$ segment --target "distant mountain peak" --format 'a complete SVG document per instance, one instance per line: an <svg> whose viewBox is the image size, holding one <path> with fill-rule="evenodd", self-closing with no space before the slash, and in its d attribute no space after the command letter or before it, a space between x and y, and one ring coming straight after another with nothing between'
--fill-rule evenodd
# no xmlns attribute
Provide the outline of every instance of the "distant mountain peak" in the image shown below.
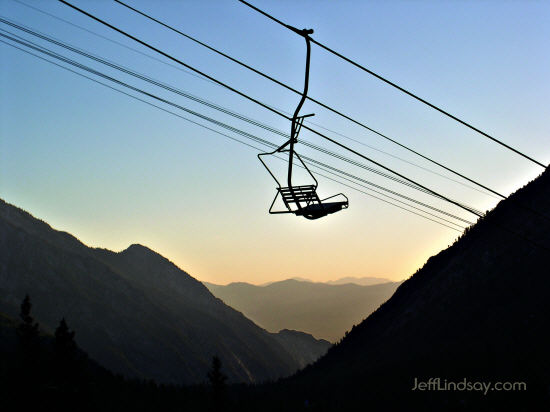
<svg viewBox="0 0 550 412"><path fill-rule="evenodd" d="M133 244L132 244L120 253L151 253L158 254L151 249L146 246L137 243Z"/></svg>
<svg viewBox="0 0 550 412"><path fill-rule="evenodd" d="M293 329L284 328L286 329L281 329L278 333L279 335L284 336L293 336L303 338L311 339L315 339L318 341L323 342L330 344L330 342L324 339L317 339L311 334L302 331L298 331Z"/></svg>
<svg viewBox="0 0 550 412"><path fill-rule="evenodd" d="M185 272L181 269L174 263L159 253L153 250L146 246L136 243L129 246L129 247L118 253L121 255L130 259L136 260L142 263L148 262L152 264L158 264L160 263L171 266L179 271Z"/></svg>
<svg viewBox="0 0 550 412"><path fill-rule="evenodd" d="M350 283L364 286L392 282L390 279L377 277L343 277L336 280L332 280L325 282L328 284L335 285L348 284Z"/></svg>

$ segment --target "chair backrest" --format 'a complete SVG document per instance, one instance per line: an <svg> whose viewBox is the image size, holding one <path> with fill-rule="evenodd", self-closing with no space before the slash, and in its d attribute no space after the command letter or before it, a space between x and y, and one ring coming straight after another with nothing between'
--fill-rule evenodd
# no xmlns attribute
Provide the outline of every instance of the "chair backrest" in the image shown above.
<svg viewBox="0 0 550 412"><path fill-rule="evenodd" d="M320 200L317 194L315 185L305 185L301 186L283 187L278 188L281 195L283 201L288 208L290 204L303 203L307 205L314 203L320 203Z"/></svg>

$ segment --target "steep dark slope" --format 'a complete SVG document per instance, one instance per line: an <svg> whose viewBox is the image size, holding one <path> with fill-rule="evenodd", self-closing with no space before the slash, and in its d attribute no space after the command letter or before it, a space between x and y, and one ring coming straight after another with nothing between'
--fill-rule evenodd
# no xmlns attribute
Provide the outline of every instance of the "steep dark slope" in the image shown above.
<svg viewBox="0 0 550 412"><path fill-rule="evenodd" d="M282 329L290 329L303 331L311 334L318 338L326 339L333 342L339 340L355 324L359 323L393 294L399 283L393 282L368 286L362 286L350 283L339 285L333 285L290 279L272 283L266 286L257 286L246 283L234 283L224 286L204 283L213 294L235 309L242 311L245 315L261 326L271 331L278 331Z"/></svg>
<svg viewBox="0 0 550 412"><path fill-rule="evenodd" d="M326 353L332 345L329 341L316 339L311 335L303 332L292 330L284 329L275 334L272 334L287 350L290 353L301 368L313 363Z"/></svg>
<svg viewBox="0 0 550 412"><path fill-rule="evenodd" d="M22 319L16 320L0 312L0 397L2 411L20 411L93 412L156 411L171 412L211 410L211 392L205 387L200 386L184 387L157 385L153 382L134 379L125 379L106 370L91 359L79 347L65 346L66 351L59 351L61 346L57 346L55 337L38 328L38 338L32 348L23 344L17 329Z"/></svg>
<svg viewBox="0 0 550 412"><path fill-rule="evenodd" d="M204 381L213 355L217 354L222 358L224 369L232 381L255 382L287 375L295 371L300 366L293 355L273 336L215 297L199 282L161 256L143 246L135 245L120 253L88 248L71 235L57 231L23 211L0 201L0 311L16 317L22 299L27 292L33 300L35 316L46 330L53 330L63 315L77 332L77 343L94 359L112 371L134 377L155 379L160 382L192 383Z"/></svg>
<svg viewBox="0 0 550 412"><path fill-rule="evenodd" d="M428 260L424 267L401 285L392 297L314 365L306 369L280 386L296 405L301 405L306 398L310 404L322 405L332 411L365 405L401 410L530 410L550 404L550 199L550 172L547 172L502 202L449 248ZM491 392L487 395L474 391L412 391L415 377L425 381L432 377L450 381L525 382L527 391Z"/></svg>
<svg viewBox="0 0 550 412"><path fill-rule="evenodd" d="M54 410L58 411L73 410L86 393L82 390L86 383L92 384L97 387L97 383L110 379L114 382L114 377L106 370L91 360L78 348L69 354L70 370L70 384L68 384L63 372L67 372L67 363L63 363L56 357L55 338L50 334L46 334L38 330L36 345L31 352L36 356L32 356L33 361L29 361L28 353L19 341L17 328L21 322L0 312L0 398L2 402L2 410L10 411L15 410ZM59 395L64 390L63 396Z"/></svg>

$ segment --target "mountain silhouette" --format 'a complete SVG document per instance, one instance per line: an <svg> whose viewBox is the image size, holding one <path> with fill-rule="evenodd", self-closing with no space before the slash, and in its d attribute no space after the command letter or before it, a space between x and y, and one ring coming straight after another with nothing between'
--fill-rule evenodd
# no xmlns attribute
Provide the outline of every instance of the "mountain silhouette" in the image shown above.
<svg viewBox="0 0 550 412"><path fill-rule="evenodd" d="M70 234L58 231L27 213L0 200L0 311L15 318L19 312L19 306L26 293L32 297L34 315L45 331L52 332L63 316L76 332L76 343L95 360L111 371L130 377L155 380L160 383L204 383L213 356L218 355L231 382L257 382L289 375L326 352L330 344L305 337L301 343L310 342L310 346L301 355L296 349L296 342L284 335L271 334L213 296L204 285L155 252L142 245L133 245L120 253L87 247Z"/></svg>
<svg viewBox="0 0 550 412"><path fill-rule="evenodd" d="M278 331L282 329L293 329L307 332L318 338L336 342L355 324L359 323L393 294L399 283L393 282L369 286L362 286L350 283L339 285L334 285L290 279L271 283L266 286L258 286L240 282L222 286L204 282L213 294L232 307L242 312L259 325L271 331Z"/></svg>
<svg viewBox="0 0 550 412"><path fill-rule="evenodd" d="M288 401L287 409L302 410L304 404L320 410L445 410L541 410L550 405L550 237L550 171L546 172L501 202L461 236L452 246L429 259L426 264L400 286L391 298L354 329L316 363L276 386L274 399L285 396ZM526 389L493 391L485 395L476 390L434 391L412 390L416 380L426 381L430 378L439 378L441 382L525 383Z"/></svg>
<svg viewBox="0 0 550 412"><path fill-rule="evenodd" d="M285 348L293 357L296 363L302 368L314 363L323 353L324 355L332 345L329 341L321 339L319 340L315 339L311 334L293 330L283 329L273 335L277 341L281 343Z"/></svg>

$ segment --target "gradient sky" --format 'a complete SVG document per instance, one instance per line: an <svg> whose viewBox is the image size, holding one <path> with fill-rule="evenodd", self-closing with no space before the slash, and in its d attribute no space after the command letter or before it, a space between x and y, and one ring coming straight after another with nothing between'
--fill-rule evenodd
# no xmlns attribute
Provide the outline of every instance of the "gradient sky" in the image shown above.
<svg viewBox="0 0 550 412"><path fill-rule="evenodd" d="M457 232L320 177L319 194L326 196L343 191L350 199L350 209L314 222L288 215L269 216L267 210L275 193L275 185L256 158L256 151L0 43L0 197L82 240L85 244L119 251L139 242L161 253L200 280L221 283L240 281L259 283L299 276L321 281L347 276L379 276L398 280L410 276L426 259L454 241ZM310 1L253 1L256 5L293 26L315 29L314 38L547 164L550 160L550 88L549 75L550 3L545 1ZM311 69L310 95L507 195L539 174L542 169L507 151L313 45ZM131 4L297 88L302 88L305 45L302 39L236 1L127 1ZM216 85L122 47L11 0L0 0L0 15L285 131L291 127L288 122ZM215 55L111 1L74 0L76 4L240 90L287 112L293 112L299 97ZM382 163L452 197L485 211L494 206L498 199L441 178L376 151L333 135ZM315 113L315 123L422 166L449 175L420 159L308 102L301 113ZM282 138L238 121L54 47L56 51L159 95L279 144ZM152 56L151 52L53 0L23 2ZM473 216L361 170L330 161L363 178L427 201L470 220ZM300 136L340 153L344 153L309 132ZM1 24L3 28L46 46L52 46ZM300 153L329 161L299 145Z"/></svg>

